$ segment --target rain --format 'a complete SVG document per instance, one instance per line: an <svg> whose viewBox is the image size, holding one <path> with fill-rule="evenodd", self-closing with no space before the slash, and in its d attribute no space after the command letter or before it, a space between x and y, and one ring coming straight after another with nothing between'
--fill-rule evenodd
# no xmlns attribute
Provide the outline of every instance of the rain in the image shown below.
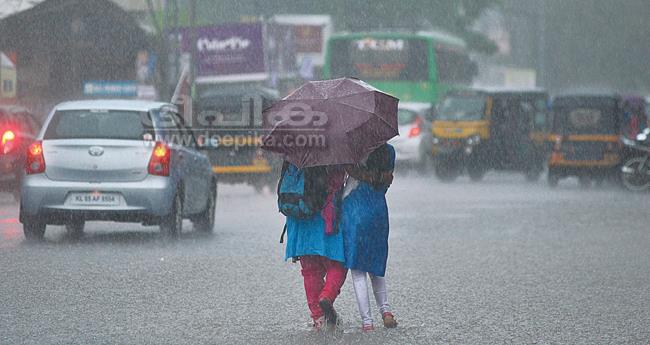
<svg viewBox="0 0 650 345"><path fill-rule="evenodd" d="M650 199L650 4L645 0L355 0L0 0L0 344L649 344L650 233L648 229Z"/></svg>

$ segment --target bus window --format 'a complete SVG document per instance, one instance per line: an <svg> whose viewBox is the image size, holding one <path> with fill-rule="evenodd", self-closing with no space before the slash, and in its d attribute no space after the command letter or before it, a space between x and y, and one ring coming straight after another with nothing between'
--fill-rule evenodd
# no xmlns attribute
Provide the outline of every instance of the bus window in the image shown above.
<svg viewBox="0 0 650 345"><path fill-rule="evenodd" d="M429 80L428 59L428 41L420 39L395 39L365 38L354 40L336 40L331 43L331 71L332 77L340 77L349 76L367 80L388 80L421 81Z"/></svg>
<svg viewBox="0 0 650 345"><path fill-rule="evenodd" d="M436 50L436 55L438 70L439 81L443 83L470 83L476 74L477 70L476 64L465 54L449 49L438 47Z"/></svg>

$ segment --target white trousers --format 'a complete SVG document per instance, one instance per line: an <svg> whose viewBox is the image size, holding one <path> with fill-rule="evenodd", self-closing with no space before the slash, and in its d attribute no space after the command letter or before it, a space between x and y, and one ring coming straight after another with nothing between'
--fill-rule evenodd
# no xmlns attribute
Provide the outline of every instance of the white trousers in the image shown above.
<svg viewBox="0 0 650 345"><path fill-rule="evenodd" d="M384 277L378 277L363 271L351 270L351 274L356 297L360 314L364 325L372 325L373 321L370 309L370 301L366 276L369 275L376 302L381 314L391 311L388 301L387 294L386 281Z"/></svg>

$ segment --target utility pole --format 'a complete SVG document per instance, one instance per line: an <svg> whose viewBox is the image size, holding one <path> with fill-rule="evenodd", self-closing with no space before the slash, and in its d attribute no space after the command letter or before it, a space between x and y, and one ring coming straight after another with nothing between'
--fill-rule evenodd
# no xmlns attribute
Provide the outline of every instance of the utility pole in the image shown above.
<svg viewBox="0 0 650 345"><path fill-rule="evenodd" d="M189 0L189 39L190 45L189 78L190 88L193 89L196 76L197 47L196 44L197 39L196 26L196 0ZM190 92L190 96L193 94Z"/></svg>

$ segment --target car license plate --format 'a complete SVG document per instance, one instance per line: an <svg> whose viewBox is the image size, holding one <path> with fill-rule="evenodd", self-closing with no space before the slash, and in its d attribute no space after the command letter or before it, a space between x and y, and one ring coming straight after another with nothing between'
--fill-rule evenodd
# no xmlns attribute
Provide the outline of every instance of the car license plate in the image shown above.
<svg viewBox="0 0 650 345"><path fill-rule="evenodd" d="M75 193L71 194L70 199L70 203L77 205L98 206L116 206L120 204L120 199L118 194L112 193L104 193L94 192L92 193Z"/></svg>

